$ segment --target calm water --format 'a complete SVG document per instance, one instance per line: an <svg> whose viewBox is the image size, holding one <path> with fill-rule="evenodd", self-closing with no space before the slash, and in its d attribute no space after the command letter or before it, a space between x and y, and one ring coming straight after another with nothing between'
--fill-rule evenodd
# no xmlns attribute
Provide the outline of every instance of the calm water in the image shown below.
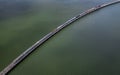
<svg viewBox="0 0 120 75"><path fill-rule="evenodd" d="M119 74L120 60L119 50L120 50L119 44L120 42L120 34L119 36L120 31L119 28L120 20L119 22L120 17L119 15L120 11L119 9L120 5L118 4L106 8L87 16L75 23L68 27L51 39L38 49L32 54L24 61L9 74L12 75L41 75L81 75L99 75L97 74L104 75L114 75ZM1 18L0 23L0 70L1 70L6 66L15 58L24 51L30 46L50 31L70 18L93 6L97 5L110 0L97 1L95 0L48 0L50 1L44 0L39 0L33 1L27 0L23 1L17 0L12 0L10 3L8 0L4 1L1 0L0 3L2 3L0 13L3 15L0 15Z"/></svg>

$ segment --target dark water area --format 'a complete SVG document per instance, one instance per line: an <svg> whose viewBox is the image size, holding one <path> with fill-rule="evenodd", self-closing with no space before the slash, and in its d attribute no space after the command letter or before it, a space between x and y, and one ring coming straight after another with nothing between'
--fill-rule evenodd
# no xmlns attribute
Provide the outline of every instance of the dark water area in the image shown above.
<svg viewBox="0 0 120 75"><path fill-rule="evenodd" d="M26 13L31 11L32 13L32 2L28 1L30 2L23 0L24 1L20 0L0 0L0 20L6 19L7 18L14 17L20 15L22 15Z"/></svg>
<svg viewBox="0 0 120 75"><path fill-rule="evenodd" d="M39 74L44 75L87 75L100 75L98 74L105 75L115 75L120 74L118 70L120 66L119 64L120 62L119 57L120 59L119 52L120 48L119 45L120 41L120 37L119 33L120 33L119 27L120 21L119 23L120 16L118 15L120 12L119 8L120 6L118 3L116 6L114 5L101 10L90 15L85 17L64 30L55 36L39 48L24 61L9 74L10 75L35 75ZM49 32L70 18L84 11L85 10L102 3L107 2L112 0L33 0L0 0L0 71L8 65L14 59L23 52L29 47Z"/></svg>
<svg viewBox="0 0 120 75"><path fill-rule="evenodd" d="M43 6L46 7L50 5L50 6L55 6L55 5L52 5L52 4L59 4L59 5L56 5L56 6L60 6L60 7L64 5L65 7L66 5L73 6L74 4L76 4L76 8L77 6L80 2L84 4L87 4L87 3L89 4L89 2L91 2L91 0L86 0L86 1L82 0L79 1L79 0L75 0L74 2L73 0L69 0L69 1L68 0L34 0L34 1L33 0L0 0L0 20L2 20L2 19L11 18L11 17L15 17L15 16L23 15L23 14L29 14L30 12L35 12L35 10L42 11L41 7ZM99 3L103 1L96 1L96 3ZM106 1L110 1L110 0L106 0ZM60 4L62 5L60 6ZM45 3L45 4L44 4ZM45 5L45 6L44 5ZM46 6L47 5L47 6Z"/></svg>
<svg viewBox="0 0 120 75"><path fill-rule="evenodd" d="M31 75L35 74L35 75L39 74L44 75L119 75L120 73L119 71L120 67L120 53L120 34L119 36L120 30L120 23L119 18L120 20L120 15L118 15L120 12L119 8L120 6L119 4L102 9L87 16L76 22L70 26L65 29L61 32L48 41L43 45L39 48L24 61L9 74L11 75L15 75L19 73L19 75L24 75L28 74Z"/></svg>

